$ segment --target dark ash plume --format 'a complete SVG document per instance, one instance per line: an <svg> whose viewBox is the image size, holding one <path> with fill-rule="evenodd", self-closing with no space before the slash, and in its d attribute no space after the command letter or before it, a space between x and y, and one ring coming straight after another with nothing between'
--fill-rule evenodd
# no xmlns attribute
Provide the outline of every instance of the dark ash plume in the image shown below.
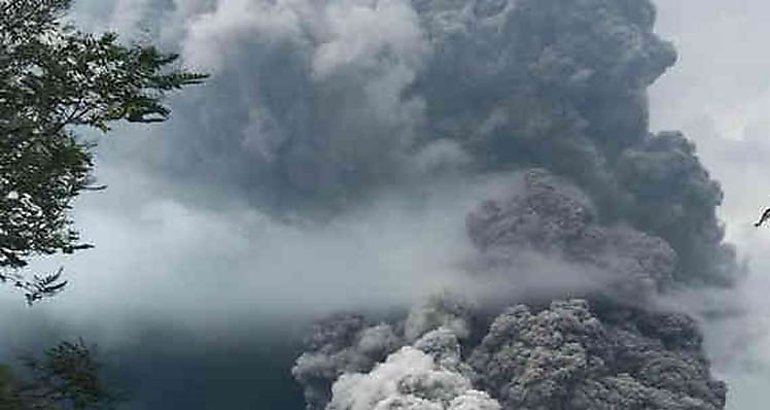
<svg viewBox="0 0 770 410"><path fill-rule="evenodd" d="M694 321L683 314L655 312L609 303L600 303L595 310L584 300L555 301L547 308L535 312L524 304L509 308L492 322L488 332L477 346L463 346L452 327L441 326L424 334L411 344L401 347L396 343L389 344L385 350L377 349L376 356L388 356L379 363L360 351L366 332L380 333L385 325L363 329L360 319L340 316L317 327L313 340L326 339L321 349L301 356L294 369L295 377L305 384L308 409L361 410L378 408L433 409L539 409L587 410L592 409L718 410L725 406L726 386L712 377L702 347L702 337ZM353 344L347 346L331 347L344 339ZM395 340L389 328L383 340Z"/></svg>
<svg viewBox="0 0 770 410"><path fill-rule="evenodd" d="M646 88L677 60L673 46L654 35L655 8L648 0L492 0L304 1L291 2L225 1L168 11L170 21L186 21L183 29L174 30L188 63L212 71L211 85L177 104L175 121L160 131L164 138L141 141L142 147L153 146L150 162L176 183L209 181L214 192L238 197L278 215L332 215L363 203L380 189L431 184L436 175L447 177L458 170L479 174L537 167L572 181L592 199L599 224L623 224L666 241L678 253L674 279L684 283L729 285L735 280L735 252L723 242L723 229L714 212L723 195L697 158L692 144L678 133L649 134Z"/></svg>
<svg viewBox="0 0 770 410"><path fill-rule="evenodd" d="M678 266L673 276L684 282L730 284L736 269L732 248L722 244L723 230L714 212L722 197L721 190L701 165L690 142L677 133L649 134L646 88L676 61L674 47L658 38L652 31L656 11L650 2L633 0L547 1L524 0L508 1L481 0L468 2L414 1L435 51L424 75L419 77L414 87L416 95L424 96L430 136L456 140L471 153L479 170L495 170L536 166L572 180L591 197L601 222L624 222L641 231L665 239L678 253Z"/></svg>
<svg viewBox="0 0 770 410"><path fill-rule="evenodd" d="M505 409L561 409L568 410L609 409L687 409L714 410L724 408L726 391L724 384L713 379L702 349L700 332L693 320L683 315L648 312L611 305L604 316L594 313L586 301L573 300L566 302L554 302L548 309L534 313L522 305L511 308L495 319L483 341L472 353L469 362L480 376L479 385L499 399Z"/></svg>
<svg viewBox="0 0 770 410"><path fill-rule="evenodd" d="M372 323L359 316L338 316L317 325L292 374L304 387L309 409L370 409L376 406L437 408L479 408L576 409L599 408L722 409L725 387L711 379L695 323L679 315L655 312L655 297L679 288L732 285L738 271L733 249L723 241L724 232L715 212L723 193L699 161L692 143L677 132L650 133L646 88L677 60L675 50L654 34L655 9L649 0L210 0L174 3L176 8L165 8L169 21L183 22L165 39L177 43L187 63L213 74L209 86L175 105L176 120L159 131L164 137L137 142L150 165L197 205L210 206L219 198L246 203L282 220L309 221L321 231L329 219L338 222L382 198L384 192L420 197L428 187L449 186L463 194L468 185L493 175L510 178L510 192L492 192L467 218L470 259L465 266L472 296L492 294L506 305L528 302L503 314L483 297L472 306L447 300L421 307L390 323ZM317 272L317 259L330 254L309 252L307 271ZM384 379L414 389L394 390L377 382ZM420 380L435 383L436 391L409 383ZM393 260L403 255L377 248ZM581 297L588 302L550 302Z"/></svg>
<svg viewBox="0 0 770 410"><path fill-rule="evenodd" d="M478 258L468 265L469 274L508 303L523 299L540 309L520 305L508 310L492 322L490 328L468 335L459 360L474 388L485 391L505 409L597 409L630 408L715 410L725 408L725 385L712 378L695 321L681 314L656 312L655 301L660 294L689 285L730 286L738 273L733 248L723 243L723 231L715 213L723 194L696 157L694 146L679 133L649 133L646 88L677 60L672 46L652 33L656 10L647 0L508 0L446 1L412 0L429 52L404 90L404 98L420 98L424 109L411 150L448 139L468 153L468 169L478 174L524 170L523 182L511 176L512 192L486 201L467 217L469 238L478 250ZM405 347L381 364L341 373L336 381L327 380L326 401L311 403L310 409L371 409L402 397L403 391L384 393L372 382L409 352L417 336L401 337ZM559 262L554 288L538 292L544 260ZM550 303L575 294L587 299ZM375 400L358 389L380 391ZM529 254L537 255L536 263L525 261ZM360 393L370 401L355 401Z"/></svg>
<svg viewBox="0 0 770 410"><path fill-rule="evenodd" d="M558 293L539 297L561 297L563 292L570 290L577 293L600 294L630 303L648 303L656 294L673 286L673 273L676 266L677 256L666 241L622 225L606 227L599 225L596 210L589 198L577 188L542 170L529 170L524 175L523 184L511 197L486 201L467 216L468 235L481 254L472 266L479 280L488 275L498 275L513 288L519 287L533 291L535 287L527 284L547 283L545 278L537 278L538 272L545 272L542 262L527 262L527 257L533 254L555 261L563 261L552 288ZM571 288L568 283L577 285Z"/></svg>

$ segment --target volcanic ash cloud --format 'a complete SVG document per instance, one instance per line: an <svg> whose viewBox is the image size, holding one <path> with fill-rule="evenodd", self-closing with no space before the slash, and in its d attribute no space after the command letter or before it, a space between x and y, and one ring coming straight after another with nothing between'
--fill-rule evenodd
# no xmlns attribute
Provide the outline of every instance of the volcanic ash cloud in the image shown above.
<svg viewBox="0 0 770 410"><path fill-rule="evenodd" d="M421 99L424 109L415 148L446 140L461 148L469 158L466 171L476 175L507 172L511 188L491 194L466 216L467 235L475 251L464 266L470 285L465 289L474 301L466 306L449 296L430 301L403 319L391 319L379 324L341 316L318 325L307 351L294 366L294 376L304 385L309 409L451 408L454 399L471 395L482 400L478 408L529 409L610 409L615 408L724 409L726 387L711 376L697 323L685 314L665 311L657 304L658 297L689 286L724 287L735 283L737 270L733 248L723 242L723 230L714 212L723 194L696 157L694 146L679 132L652 134L648 131L646 88L677 59L673 47L653 34L655 11L650 2L618 0L535 0L455 2L416 0L411 3L429 50L406 95ZM421 350L424 338L438 340L438 334L453 336L459 353L448 360L462 377L431 373L447 371L429 349ZM433 380L434 376L459 388L432 381L436 391L409 390L407 380ZM429 325L413 327L418 312L432 312ZM401 365L411 356L414 369ZM370 340L380 334L380 344Z"/></svg>
<svg viewBox="0 0 770 410"><path fill-rule="evenodd" d="M179 47L186 62L214 74L208 84L175 103L175 120L158 130L164 137L139 139L147 166L176 189L195 185L190 206L214 207L224 197L255 208L273 223L304 236L299 221L321 232L361 214L379 222L387 212L383 197L408 198L436 210L441 225L467 226L464 249L453 240L451 250L462 255L460 263L419 263L426 268L453 265L464 278L408 269L406 277L379 268L382 260L400 260L393 250L376 248L376 257L350 255L359 283L424 282L427 276L462 292L468 303L443 295L400 315L390 312L379 322L354 313L335 315L313 327L306 350L291 372L304 388L309 409L464 408L543 409L653 408L658 409L723 409L726 388L711 377L695 321L681 314L662 311L657 298L681 289L730 287L737 279L738 265L716 214L723 192L698 160L694 145L679 132L650 133L646 88L677 61L674 47L654 34L655 8L648 0L219 0L158 7L170 27L159 30L162 39ZM317 269L333 236L322 235L316 259L291 270L312 272L324 282L339 283L331 269ZM430 255L444 262L458 256L447 252L410 252ZM479 202L458 213L458 197ZM500 189L483 190L478 185L495 178ZM405 241L412 250L427 250L432 244ZM404 239L423 224L403 224Z"/></svg>

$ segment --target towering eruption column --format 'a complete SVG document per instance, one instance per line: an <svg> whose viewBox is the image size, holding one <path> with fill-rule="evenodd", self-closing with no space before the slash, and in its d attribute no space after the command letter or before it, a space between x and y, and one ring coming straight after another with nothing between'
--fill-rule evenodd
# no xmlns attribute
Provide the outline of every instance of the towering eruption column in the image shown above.
<svg viewBox="0 0 770 410"><path fill-rule="evenodd" d="M468 265L468 277L498 285L492 302L483 298L471 306L443 296L415 308L404 320L374 326L358 316L339 316L318 324L306 353L299 358L292 374L304 385L309 409L354 410L383 409L699 409L708 410L724 408L726 387L711 376L696 322L684 314L664 311L656 303L658 296L687 287L728 287L735 282L737 269L733 247L723 242L723 230L715 212L722 199L721 189L699 162L693 144L678 132L649 133L646 88L677 60L673 47L652 33L656 10L648 0L412 0L431 53L408 93L425 102L425 121L419 142L427 144L446 138L467 151L475 174L510 174L512 189L483 203L467 217L468 234L476 249L476 260ZM541 270L526 254L559 261L564 284L590 278L591 287L554 287L518 298ZM499 290L516 289L509 296Z"/></svg>

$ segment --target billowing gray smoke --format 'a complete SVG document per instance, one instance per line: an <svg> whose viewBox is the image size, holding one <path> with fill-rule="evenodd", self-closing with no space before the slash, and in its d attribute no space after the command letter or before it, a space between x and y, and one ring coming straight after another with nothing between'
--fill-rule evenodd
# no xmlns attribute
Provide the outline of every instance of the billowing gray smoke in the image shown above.
<svg viewBox="0 0 770 410"><path fill-rule="evenodd" d="M524 186L512 197L486 201L468 215L467 223L469 236L481 253L471 268L475 271L483 271L482 277L489 277L495 271L499 277L503 299L512 288L521 287L526 274L542 275L542 262L526 261L532 254L564 262L553 287L558 292L563 291L566 283L583 283L585 294L600 292L629 303L634 301L644 303L661 291L674 285L672 274L676 266L676 254L664 240L638 231L624 225L605 227L598 224L596 212L589 199L577 188L555 178L541 170L530 170L523 176ZM545 282L536 277L529 280L534 284ZM533 286L523 286L530 293L536 290ZM507 281L512 284L507 288L503 285Z"/></svg>
<svg viewBox="0 0 770 410"><path fill-rule="evenodd" d="M626 0L586 1L552 0L541 2L521 0L460 2L415 2L437 51L425 76L415 86L425 97L431 135L456 139L473 152L477 166L485 170L537 165L574 181L592 198L604 223L623 221L640 230L664 238L676 251L680 260L675 276L684 281L729 283L734 270L732 250L721 243L722 231L714 213L722 194L695 157L693 146L677 133L648 134L646 88L676 59L672 46L653 35L654 7L647 1Z"/></svg>
<svg viewBox="0 0 770 410"><path fill-rule="evenodd" d="M175 120L159 130L163 138L137 140L149 164L191 198L210 207L219 198L238 199L284 221L311 221L313 226L342 220L392 192L423 195L425 186L449 187L453 198L477 195L468 185L494 179L507 188L493 191L466 216L467 242L473 248L461 265L468 304L445 295L424 303L402 318L392 312L373 322L358 314L340 314L318 323L291 372L304 389L309 409L350 410L393 409L723 409L726 387L712 379L695 322L680 314L660 311L659 297L685 287L729 286L736 280L737 264L715 212L723 197L719 186L702 166L691 143L679 132L649 133L646 88L677 60L673 47L652 33L656 10L648 0L241 0L147 1L147 16L174 23L157 29L159 38L179 47L187 64L213 73L210 83L175 103ZM184 180L196 189L179 188Z"/></svg>
<svg viewBox="0 0 770 410"><path fill-rule="evenodd" d="M453 367L461 366L459 341L469 338L473 321L471 308L458 300L445 296L433 298L413 308L404 320L393 326L383 323L371 326L362 316L347 314L335 315L317 323L306 342L308 351L298 359L292 371L295 377L304 387L308 408L323 409L332 398L332 386L340 376L347 374L359 374L372 370L375 365L403 346L411 344L417 349L438 359L446 353L446 343L436 344L434 339L448 340ZM374 408L374 402L360 409ZM418 354L414 353L404 353L400 356ZM434 364L430 361L429 370Z"/></svg>
<svg viewBox="0 0 770 410"><path fill-rule="evenodd" d="M440 410L500 410L500 404L486 393L473 389L469 371L460 360L460 350L455 336L450 332L441 329L427 334L412 347L405 347L389 356L385 362L379 365L368 374L345 374L333 386L333 397L327 408L338 410L363 410L376 408L405 409L417 410L421 409Z"/></svg>
<svg viewBox="0 0 770 410"><path fill-rule="evenodd" d="M412 1L429 51L415 77L401 93L403 99L420 102L424 108L410 152L417 153L447 139L467 153L473 173L523 170L511 178L511 192L483 203L467 217L468 235L477 249L477 257L467 264L468 274L480 283L494 283L494 304L486 297L476 309L481 324L470 325L466 316L459 332L441 321L419 333L409 333L408 320L369 327L362 319L338 318L319 325L314 338L325 338L323 343L312 343L292 372L305 386L309 409L448 408L471 387L486 392L493 401L477 407L513 409L722 409L725 404L725 385L712 379L695 322L682 314L656 312L656 296L687 285L731 285L737 272L733 249L722 242L723 232L714 212L722 193L695 156L693 145L677 132L648 133L646 89L675 59L673 48L653 35L654 9L647 1L623 0ZM434 332L454 335L457 344L456 371L472 382L436 401L401 381L385 382L389 377L406 378L407 371L397 365L408 355L433 354L420 341ZM532 290L532 275L542 274L532 255L559 263L562 285L576 276L585 285ZM496 305L507 296L534 306L518 305L495 317ZM431 380L422 368L412 370L414 379ZM426 369L438 370L435 357ZM576 296L585 300L553 301ZM375 344L370 335L384 336Z"/></svg>
<svg viewBox="0 0 770 410"><path fill-rule="evenodd" d="M434 343L425 343L441 334L450 335L456 348L455 365L476 388L486 392L506 409L722 409L725 404L726 386L712 378L696 322L684 314L659 312L654 298L676 285L672 275L676 256L666 242L626 227L599 227L595 222L592 207L579 190L536 169L524 175L525 183L516 196L499 201L487 201L468 217L468 232L478 251L478 259L470 264L471 274L478 281L511 285L494 287L494 292L484 294L483 306L470 306L449 296L435 298L414 308L403 321L370 325L361 316L339 315L318 323L307 343L309 350L298 359L292 373L304 387L309 409L365 409L388 408L433 408L401 401L412 393L409 383L395 382L391 392L368 380L382 380L411 348L435 355ZM542 263L531 264L530 254L560 260L561 285L533 291L534 275L542 274ZM498 301L525 300L534 307L519 305L504 311L490 322L484 318L497 310ZM547 308L550 299L573 295L583 296L588 300L553 301ZM355 394L346 390L350 380L360 380ZM435 409L454 408L449 398ZM572 282L589 284L583 288L564 285ZM516 294L516 288L524 288L526 295Z"/></svg>
<svg viewBox="0 0 770 410"><path fill-rule="evenodd" d="M693 320L674 314L656 314L614 307L603 316L592 312L585 301L555 302L546 310L532 314L526 306L516 306L506 311L492 322L489 333L468 360L480 376L480 386L497 393L507 409L721 409L725 403L725 386L710 377L707 363L701 350L701 339Z"/></svg>
<svg viewBox="0 0 770 410"><path fill-rule="evenodd" d="M415 308L406 320L395 325L368 325L359 317L341 315L319 322L309 341L310 350L299 358L293 370L294 376L304 385L308 409L350 409L409 408L454 409L453 400L473 387L485 393L479 408L530 409L720 409L724 407L726 390L724 384L712 379L702 347L702 339L695 322L684 314L655 312L620 305L614 302L594 303L593 308L584 300L556 301L545 307L531 308L521 304L507 309L492 322L482 341L469 340L472 318L457 315L458 302L444 297ZM454 373L452 383L459 386L451 389L427 373L438 369ZM417 316L421 322L432 316L431 326L419 327L419 337L411 325ZM420 400L437 401L429 406Z"/></svg>
<svg viewBox="0 0 770 410"><path fill-rule="evenodd" d="M224 0L217 2L194 2L166 10L166 20L186 20L184 29L161 31L162 38L180 42L188 63L214 73L209 86L178 102L175 122L158 131L164 137L141 143L155 145L150 162L178 180L213 182L228 194L239 195L271 212L286 216L302 210L332 214L360 203L381 187L429 184L431 176L452 174L457 168L476 173L498 172L537 166L569 179L591 198L600 224L622 223L667 241L678 255L674 276L681 282L725 285L733 282L735 252L722 242L723 230L714 212L723 194L696 157L691 143L678 133L649 134L646 88L677 59L672 46L653 35L655 10L647 0L475 0L471 1L389 0L262 1Z"/></svg>

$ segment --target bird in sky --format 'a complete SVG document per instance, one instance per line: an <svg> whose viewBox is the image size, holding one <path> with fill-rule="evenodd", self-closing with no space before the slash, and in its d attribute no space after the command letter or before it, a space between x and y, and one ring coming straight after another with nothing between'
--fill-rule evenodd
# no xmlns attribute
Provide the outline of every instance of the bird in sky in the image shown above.
<svg viewBox="0 0 770 410"><path fill-rule="evenodd" d="M770 208L767 208L763 213L759 221L754 224L755 227L759 227L770 218Z"/></svg>

